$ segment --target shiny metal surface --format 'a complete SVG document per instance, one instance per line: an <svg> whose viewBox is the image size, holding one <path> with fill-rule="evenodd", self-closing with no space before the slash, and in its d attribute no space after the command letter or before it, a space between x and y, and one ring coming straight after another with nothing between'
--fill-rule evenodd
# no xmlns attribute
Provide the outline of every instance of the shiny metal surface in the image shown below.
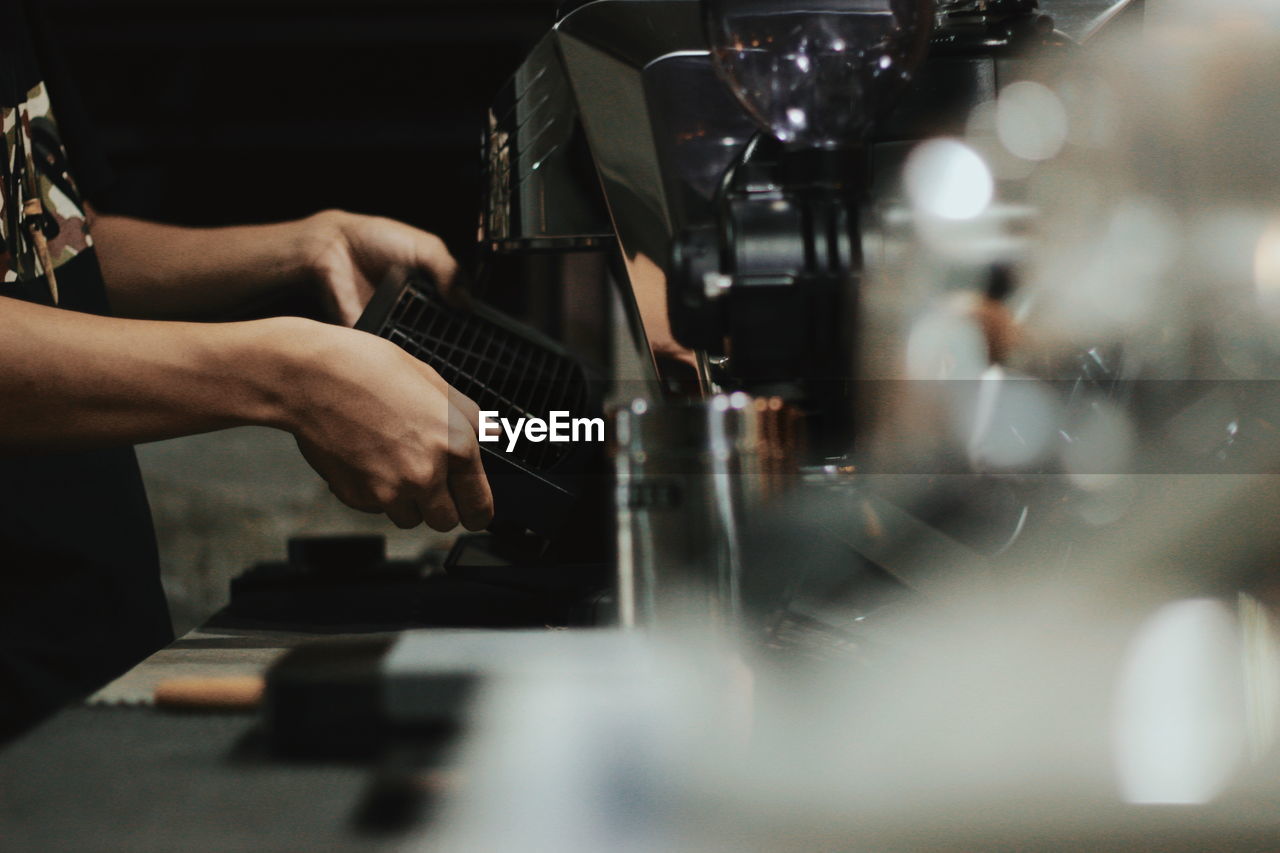
<svg viewBox="0 0 1280 853"><path fill-rule="evenodd" d="M658 377L697 373L697 357L673 337L667 315L667 263L673 234L693 217L707 211L715 180L754 132L754 125L715 76L707 58L699 4L688 0L603 0L574 11L556 26L556 37L581 116L582 125L618 241L622 266Z"/></svg>
<svg viewBox="0 0 1280 853"><path fill-rule="evenodd" d="M769 497L781 491L795 464L795 416L778 401L735 393L697 402L656 404L638 399L615 413L618 532L619 613L622 625L734 625L742 608L743 532L753 515Z"/></svg>
<svg viewBox="0 0 1280 853"><path fill-rule="evenodd" d="M709 386L692 351L676 342L667 319L665 267L673 233L694 216L705 215L721 174L756 129L710 68L697 0L600 0L570 11L532 52L492 107L485 151L487 189L480 236L481 245L498 252L586 249L616 243L624 297L639 323L657 378L696 377L684 387L698 389Z"/></svg>
<svg viewBox="0 0 1280 853"><path fill-rule="evenodd" d="M931 0L706 0L707 24L713 61L721 77L764 129L783 142L809 148L843 148L861 141L876 121L893 104L925 54L935 8Z"/></svg>
<svg viewBox="0 0 1280 853"><path fill-rule="evenodd" d="M479 241L494 252L572 251L616 244L623 295L645 339L639 342L667 393L702 395L712 386L702 358L674 338L667 314L667 266L673 235L691 221L709 218L717 180L755 132L755 124L713 72L698 0L598 0L571 8L532 52L493 105L485 151L487 188ZM1137 0L1043 0L1040 5L1069 37L1082 38ZM992 88L977 86L974 98Z"/></svg>
<svg viewBox="0 0 1280 853"><path fill-rule="evenodd" d="M479 242L492 252L589 249L613 242L613 233L583 140L577 107L560 61L553 34L543 38L499 94L489 112L483 151L485 196L482 200Z"/></svg>

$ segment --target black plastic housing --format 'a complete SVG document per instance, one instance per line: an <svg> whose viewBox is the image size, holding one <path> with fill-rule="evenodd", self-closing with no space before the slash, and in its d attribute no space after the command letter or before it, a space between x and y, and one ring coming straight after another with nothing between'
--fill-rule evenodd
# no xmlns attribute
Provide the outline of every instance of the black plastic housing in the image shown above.
<svg viewBox="0 0 1280 853"><path fill-rule="evenodd" d="M557 343L488 306L475 302L465 309L450 304L438 292L434 284L419 274L389 278L376 292L355 328L389 339L437 371L452 386L476 402L482 410L497 410L505 419L531 415L545 418L551 410L569 411L574 417L599 417L600 393L581 362ZM480 444L484 467L495 499L495 528L528 530L547 538L553 538L564 524L582 488L582 477L590 460L603 452L602 444L522 442L510 453L503 442Z"/></svg>

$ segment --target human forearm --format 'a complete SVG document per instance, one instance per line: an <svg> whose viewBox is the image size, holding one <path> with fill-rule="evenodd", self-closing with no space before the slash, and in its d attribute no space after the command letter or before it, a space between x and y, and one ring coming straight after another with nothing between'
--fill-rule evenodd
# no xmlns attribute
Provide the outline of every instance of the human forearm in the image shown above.
<svg viewBox="0 0 1280 853"><path fill-rule="evenodd" d="M119 216L97 216L92 223L95 245L114 311L121 316L158 319L188 319L225 317L293 290L309 287L315 280L315 261L335 238L331 213L296 221L269 225L192 228L167 225Z"/></svg>
<svg viewBox="0 0 1280 853"><path fill-rule="evenodd" d="M222 324L194 324L112 319L54 309L0 297L0 451L58 450L139 442L245 424L284 425L286 392L295 360L280 343L280 337L299 333L292 326L306 321L284 319Z"/></svg>
<svg viewBox="0 0 1280 853"><path fill-rule="evenodd" d="M448 293L457 273L457 264L438 237L391 219L327 210L301 220L279 224L201 229L176 227L116 216L96 216L91 227L114 311L122 316L159 319L223 319L293 289L304 288L319 298L332 320L352 326L378 283L393 267L424 270Z"/></svg>
<svg viewBox="0 0 1280 853"><path fill-rule="evenodd" d="M437 373L385 339L350 329L290 317L232 323L210 324L117 319L77 313L0 297L0 453L55 451L147 441L252 423L291 431L307 459L342 501L359 509L386 513L395 523L408 528L424 521L440 530L450 529L460 521L474 530L486 525L492 514L492 501L480 462L475 432L476 406L445 383Z"/></svg>

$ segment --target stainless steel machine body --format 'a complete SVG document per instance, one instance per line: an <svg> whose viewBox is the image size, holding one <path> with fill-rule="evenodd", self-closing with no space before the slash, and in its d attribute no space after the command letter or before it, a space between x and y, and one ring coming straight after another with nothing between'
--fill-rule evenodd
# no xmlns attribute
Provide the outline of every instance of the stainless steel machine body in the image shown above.
<svg viewBox="0 0 1280 853"><path fill-rule="evenodd" d="M730 291L750 283L733 265L776 248L764 237L727 233L723 182L761 132L712 67L699 0L595 0L567 11L534 49L493 104L484 148L486 180L479 238L484 250L503 255L606 253L639 350L647 367L647 381L620 389L622 398L643 397L650 408L677 401L681 407L665 419L652 408L642 417L623 405L619 419L619 529L625 618L636 618L658 606L643 597L663 586L644 576L689 560L672 552L696 539L709 562L701 576L730 610L737 606L734 575L742 569L735 525L759 492L752 448L729 446L734 477L747 479L722 496L715 490L713 436L706 426L716 421L715 393L740 389L765 395L733 374L731 347L701 346L731 336L715 323ZM1087 35L1134 2L1082 2L993 1L940 3L930 55L893 111L878 120L866 145L858 149L860 185L849 195L851 212L834 227L849 229L838 267L848 299L805 303L785 316L831 331L842 351L824 354L833 387L856 379L857 299L865 234L885 231L884 217L900 205L897 175L908 152L920 138L963 131L968 112L1026 73L1025 51L1038 45L1061 50L1072 43L1040 11L1063 16L1077 35ZM788 208L779 237L793 257L813 257L813 231L827 228L794 205L785 185L766 172L760 181L747 174L742 189L761 210ZM634 496L665 494L644 477L656 460L682 455L691 463L682 476L706 476L705 507L676 518ZM676 259L688 232L698 226L720 232L720 247L708 243L706 268L684 269ZM658 532L663 518L700 531L665 540ZM669 435L670 423L701 424L687 434ZM787 330L802 346L815 335Z"/></svg>
<svg viewBox="0 0 1280 853"><path fill-rule="evenodd" d="M667 306L672 244L685 227L718 218L716 197L722 178L760 129L716 74L709 56L700 0L595 0L567 12L535 47L492 104L484 149L485 186L479 235L481 247L498 254L615 249L625 295L632 308L657 377L677 379L699 369L702 384L673 386L704 393L710 388L709 362L673 336ZM876 191L891 190L906 145L933 134L962 130L969 107L994 98L1000 88L1024 73L1020 43L1008 32L989 33L981 8L1011 3L940 3L939 22L952 28L940 39L898 108L878 123L871 140L869 182ZM1048 0L1041 6L1083 37L1133 3L1097 0Z"/></svg>
<svg viewBox="0 0 1280 853"><path fill-rule="evenodd" d="M757 129L715 75L708 60L697 2L686 0L607 0L586 5L563 17L533 50L491 109L485 153L487 191L482 212L480 243L493 252L576 251L614 246L626 302L636 318L653 377L688 378L696 368L696 356L673 338L666 312L666 266L674 233L693 219L708 215L721 175Z"/></svg>

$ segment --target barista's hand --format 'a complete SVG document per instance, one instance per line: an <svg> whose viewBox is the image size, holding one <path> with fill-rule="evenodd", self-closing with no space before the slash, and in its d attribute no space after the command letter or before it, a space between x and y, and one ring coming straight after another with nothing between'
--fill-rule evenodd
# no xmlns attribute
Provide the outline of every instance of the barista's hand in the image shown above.
<svg viewBox="0 0 1280 853"><path fill-rule="evenodd" d="M305 322L308 339L298 342L300 360L296 387L286 392L286 428L293 433L303 454L340 500L358 510L384 513L402 529L424 522L435 530L450 530L460 522L471 531L484 528L493 516L492 496L481 465L476 434L478 410L474 403L451 387L433 370L382 338L333 326Z"/></svg>
<svg viewBox="0 0 1280 853"><path fill-rule="evenodd" d="M321 287L326 306L335 320L349 326L354 324L385 274L393 267L424 270L432 275L443 292L449 295L458 273L458 265L439 237L394 220L339 211L326 211L302 221L312 230L310 266Z"/></svg>

